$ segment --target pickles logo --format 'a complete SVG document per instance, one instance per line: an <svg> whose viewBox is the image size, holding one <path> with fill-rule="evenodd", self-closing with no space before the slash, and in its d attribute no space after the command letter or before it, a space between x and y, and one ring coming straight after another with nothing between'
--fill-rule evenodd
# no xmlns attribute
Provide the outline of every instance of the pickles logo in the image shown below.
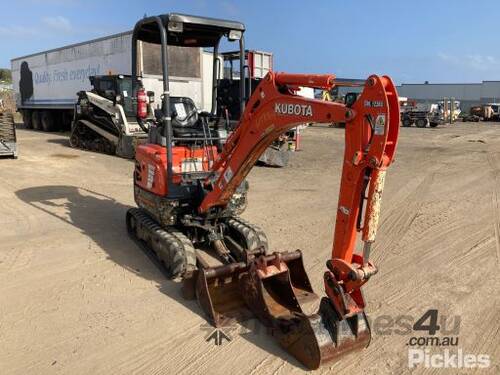
<svg viewBox="0 0 500 375"><path fill-rule="evenodd" d="M432 368L488 368L491 364L491 360L489 355L484 353L477 354L464 352L459 346L459 333L461 320L459 316L455 316L452 321L443 314L439 314L437 309L430 309L423 314L413 325L413 332L421 332L421 335L412 336L407 342L408 350L408 368L412 369L417 367ZM452 329L449 323L453 322Z"/></svg>
<svg viewBox="0 0 500 375"><path fill-rule="evenodd" d="M312 117L313 113L311 105L304 105L288 103L275 103L275 113L282 115L294 115L299 116Z"/></svg>

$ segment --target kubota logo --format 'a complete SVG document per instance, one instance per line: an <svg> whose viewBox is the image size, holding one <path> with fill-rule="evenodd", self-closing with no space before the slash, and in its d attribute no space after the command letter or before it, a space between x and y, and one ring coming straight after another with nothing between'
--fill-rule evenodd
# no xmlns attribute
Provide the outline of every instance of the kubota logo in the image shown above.
<svg viewBox="0 0 500 375"><path fill-rule="evenodd" d="M286 103L275 103L275 113L285 115L290 115L303 116L312 117L313 113L311 105L305 105Z"/></svg>

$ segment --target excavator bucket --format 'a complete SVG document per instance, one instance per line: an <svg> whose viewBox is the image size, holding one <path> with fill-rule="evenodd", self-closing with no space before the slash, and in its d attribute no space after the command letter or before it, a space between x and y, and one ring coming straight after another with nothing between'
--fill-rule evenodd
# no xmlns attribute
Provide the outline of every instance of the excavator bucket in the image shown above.
<svg viewBox="0 0 500 375"><path fill-rule="evenodd" d="M292 252L278 253L260 256L249 264L243 262L199 270L196 279L196 297L213 325L222 326L231 320L243 321L255 316L267 327L283 348L310 369L315 369L325 363L334 361L345 354L368 346L371 337L368 322L363 312L341 320L327 297L320 299L314 292L304 268L301 251L297 250Z"/></svg>
<svg viewBox="0 0 500 375"><path fill-rule="evenodd" d="M274 334L281 346L309 369L316 369L326 363L332 363L349 353L365 348L369 345L371 335L368 321L364 313L360 313L339 321L338 316L327 297L321 299L320 307L317 313L310 315L300 314L296 316L290 316L284 319L277 320Z"/></svg>
<svg viewBox="0 0 500 375"><path fill-rule="evenodd" d="M241 290L247 304L258 318L266 325L272 327L274 320L288 317L297 314L312 313L317 309L319 298L313 291L308 277L304 269L301 252L297 250L292 252L280 253L258 257L249 267L248 271L242 275L240 282Z"/></svg>
<svg viewBox="0 0 500 375"><path fill-rule="evenodd" d="M233 263L227 265L205 269L200 269L195 281L196 285L196 298L212 324L217 327L223 326L234 320L239 321L243 321L252 317L251 313L247 308L239 287L239 279L247 267L245 263Z"/></svg>
<svg viewBox="0 0 500 375"><path fill-rule="evenodd" d="M371 337L368 322L363 312L341 320L327 297L321 299L314 293L304 268L300 250L291 253L275 254L273 260L266 257L260 257L242 277L241 283L244 295L248 305L264 324L269 327L280 345L308 368L315 369L325 363L334 361L343 355L368 346Z"/></svg>
<svg viewBox="0 0 500 375"><path fill-rule="evenodd" d="M301 251L290 252L261 256L248 263L242 262L213 267L199 269L193 280L185 282L184 287L185 296L195 295L200 305L214 326L221 326L232 320L242 321L256 316L269 326L270 322L264 312L265 308L270 308L273 315L279 316L288 314L291 312L314 311L314 305L317 306L318 297L314 293L303 266ZM192 288L188 283L194 283L195 293L185 292ZM257 291L261 286L262 292ZM258 297L262 294L264 299Z"/></svg>

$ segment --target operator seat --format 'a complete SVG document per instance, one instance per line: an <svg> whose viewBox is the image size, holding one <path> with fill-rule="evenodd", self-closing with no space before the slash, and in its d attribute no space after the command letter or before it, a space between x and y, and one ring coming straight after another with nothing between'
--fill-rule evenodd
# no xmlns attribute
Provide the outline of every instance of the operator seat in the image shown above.
<svg viewBox="0 0 500 375"><path fill-rule="evenodd" d="M173 137L176 138L176 144L181 145L188 145L197 144L207 137L216 138L227 137L227 132L219 130L213 128L213 124L208 125L210 118L210 113L206 112L198 112L195 104L192 99L185 97L170 97L170 111ZM151 127L148 132L149 142L154 144L158 144L163 146L167 145L163 127ZM224 143L223 139L209 141L215 143L221 150ZM157 119L161 118L162 114L166 112L162 110L156 110L155 115ZM162 109L165 107L162 104Z"/></svg>
<svg viewBox="0 0 500 375"><path fill-rule="evenodd" d="M210 136L210 132L208 128L203 129L202 116L198 111L195 104L191 98L185 97L170 97L170 111L172 118L172 126L173 136L177 138L202 138L205 136Z"/></svg>

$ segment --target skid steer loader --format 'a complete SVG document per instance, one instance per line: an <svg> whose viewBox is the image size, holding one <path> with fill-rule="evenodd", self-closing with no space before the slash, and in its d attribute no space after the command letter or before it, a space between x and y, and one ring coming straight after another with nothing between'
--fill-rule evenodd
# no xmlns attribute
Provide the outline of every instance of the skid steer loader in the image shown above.
<svg viewBox="0 0 500 375"><path fill-rule="evenodd" d="M399 128L399 105L397 92L390 78L373 75L368 78L359 97L351 106L302 97L296 94L299 86L330 90L337 84L334 75L270 73L260 82L247 102L241 102L242 114L238 126L221 147L217 142L221 139L214 130L217 121L207 113L196 113L189 98L170 97L168 70L168 45L217 50L222 38L239 42L240 52L244 51L244 25L238 22L179 14L167 14L143 19L135 25L132 41L132 79L137 121L148 130L148 142L137 146L133 179L135 200L138 206L127 211L126 224L130 235L139 243L152 251L163 264L170 277L184 279L183 291L186 297L196 298L211 323L217 326L230 319L259 318L283 347L307 367L313 369L368 345L371 335L365 311L365 300L361 288L378 270L368 257L376 234L386 170L392 162L396 148ZM246 177L260 156L275 139L298 124L307 122L346 122L345 150L332 252L324 276L325 296L321 298L315 293L304 268L301 251L273 252L262 229L237 216L245 202L240 193ZM163 72L163 104L161 110L150 113L146 92L136 68L138 40L161 45ZM358 235L364 243L362 254L354 252ZM240 60L241 73L245 64Z"/></svg>
<svg viewBox="0 0 500 375"><path fill-rule="evenodd" d="M79 91L70 138L70 146L79 148L133 159L136 145L147 140L146 129L142 129L135 119L135 110L132 99L132 82L130 76L118 75L107 75L103 76L93 76L89 77L92 88L90 91Z"/></svg>

